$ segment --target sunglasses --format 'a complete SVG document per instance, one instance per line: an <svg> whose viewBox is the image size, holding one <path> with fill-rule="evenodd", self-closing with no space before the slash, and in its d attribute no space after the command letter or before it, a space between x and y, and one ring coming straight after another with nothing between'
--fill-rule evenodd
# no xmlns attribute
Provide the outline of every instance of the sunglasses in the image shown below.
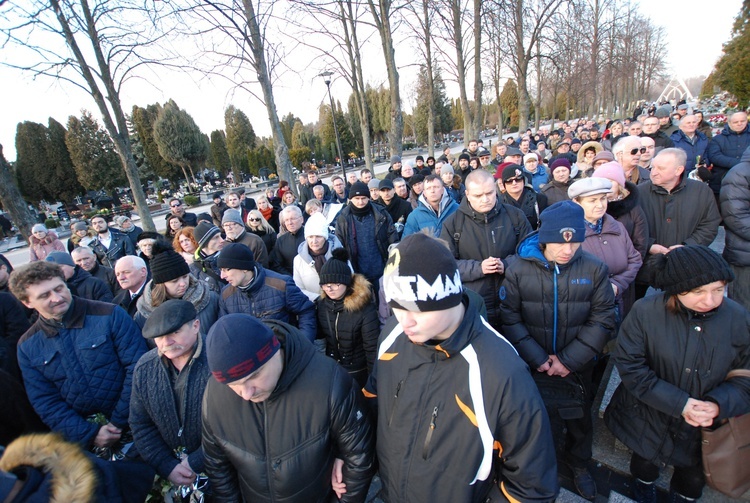
<svg viewBox="0 0 750 503"><path fill-rule="evenodd" d="M520 178L511 178L513 179L508 179L505 183L507 184L522 183L524 179Z"/></svg>
<svg viewBox="0 0 750 503"><path fill-rule="evenodd" d="M633 149L630 151L630 155L635 155L639 153L644 153L648 150L644 147L640 147L642 148L637 148Z"/></svg>
<svg viewBox="0 0 750 503"><path fill-rule="evenodd" d="M260 222L260 219L258 218L249 218L248 221L255 222Z"/></svg>
<svg viewBox="0 0 750 503"><path fill-rule="evenodd" d="M172 208L176 208L181 206L181 204L172 204L170 205Z"/></svg>

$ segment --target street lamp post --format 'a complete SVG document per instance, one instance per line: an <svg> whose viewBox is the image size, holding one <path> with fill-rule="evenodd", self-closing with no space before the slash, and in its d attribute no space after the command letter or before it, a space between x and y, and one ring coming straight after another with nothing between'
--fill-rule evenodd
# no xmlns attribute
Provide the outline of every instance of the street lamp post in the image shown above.
<svg viewBox="0 0 750 503"><path fill-rule="evenodd" d="M328 90L330 102L332 118L336 140L337 148L342 169L342 176L346 181L346 174L345 163L342 150L340 141L340 137L335 117L335 112L334 103L330 89L331 79L333 73L327 70L327 71L321 73L319 76L323 77Z"/></svg>

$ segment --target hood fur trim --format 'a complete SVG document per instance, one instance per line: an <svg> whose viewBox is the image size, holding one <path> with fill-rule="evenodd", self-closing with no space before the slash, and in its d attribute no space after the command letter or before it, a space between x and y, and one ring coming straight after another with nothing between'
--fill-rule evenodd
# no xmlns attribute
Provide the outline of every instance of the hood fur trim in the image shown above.
<svg viewBox="0 0 750 503"><path fill-rule="evenodd" d="M93 500L97 483L97 478L93 464L86 456L78 445L64 441L60 435L53 433L27 435L19 438L9 445L0 461L0 469L9 471L21 466L32 466L52 475L50 503L89 502Z"/></svg>
<svg viewBox="0 0 750 503"><path fill-rule="evenodd" d="M368 303L372 302L372 292L370 282L361 274L357 273L353 275L352 292L344 297L343 306L346 311L351 312L355 312L364 308ZM326 299L327 297L324 290L321 294L321 299Z"/></svg>

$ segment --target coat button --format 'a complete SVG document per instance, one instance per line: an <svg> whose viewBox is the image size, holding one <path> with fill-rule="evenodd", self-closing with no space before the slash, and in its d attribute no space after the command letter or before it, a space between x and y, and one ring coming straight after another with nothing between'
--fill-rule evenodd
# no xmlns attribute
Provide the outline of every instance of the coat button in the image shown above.
<svg viewBox="0 0 750 503"><path fill-rule="evenodd" d="M671 218L667 218L666 221L667 223L671 223L672 219Z"/></svg>
<svg viewBox="0 0 750 503"><path fill-rule="evenodd" d="M694 327L694 330L698 332L701 332L702 330L703 329L699 326L695 326L697 327Z"/></svg>
<svg viewBox="0 0 750 503"><path fill-rule="evenodd" d="M691 369L690 368L686 368L685 371L686 373L690 373L691 371Z"/></svg>
<svg viewBox="0 0 750 503"><path fill-rule="evenodd" d="M605 246L607 244L607 240L604 240L603 243Z"/></svg>

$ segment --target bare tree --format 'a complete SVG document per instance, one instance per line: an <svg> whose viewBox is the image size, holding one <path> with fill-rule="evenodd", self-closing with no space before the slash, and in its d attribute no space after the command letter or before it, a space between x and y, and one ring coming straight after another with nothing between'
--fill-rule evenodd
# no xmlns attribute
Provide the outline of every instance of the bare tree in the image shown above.
<svg viewBox="0 0 750 503"><path fill-rule="evenodd" d="M300 18L293 20L299 31L295 34L302 46L313 50L324 56L325 66L333 66L339 75L343 76L352 89L356 107L353 112L357 114L361 134L366 167L373 170L372 147L372 138L370 133L371 121L369 106L366 97L366 84L363 77L363 66L361 53L362 45L372 32L372 27L363 22L362 18L364 11L360 3L349 0L334 0L327 2L304 0L291 0L292 6L303 14ZM323 38L315 35L325 34Z"/></svg>
<svg viewBox="0 0 750 503"><path fill-rule="evenodd" d="M388 135L391 155L401 155L402 147L404 126L399 85L399 75L395 60L395 47L391 22L396 11L391 0L377 0L377 6L374 0L367 0L376 27L379 32L389 81L391 127Z"/></svg>
<svg viewBox="0 0 750 503"><path fill-rule="evenodd" d="M511 69L514 75L518 86L519 100L519 131L527 130L530 103L527 79L530 64L535 55L538 41L547 27L552 17L560 6L570 0L495 0L493 8L497 9L503 28L500 33L511 34L503 39L507 45L507 52L511 57Z"/></svg>
<svg viewBox="0 0 750 503"><path fill-rule="evenodd" d="M101 114L104 125L112 139L130 185L143 227L149 230L155 229L138 175L138 169L132 153L126 118L121 104L120 93L125 82L136 75L136 70L143 65L157 63L148 54L164 36L155 23L159 18L158 12L148 13L136 0L121 0L106 2L95 2L92 7L88 0L52 0L45 2L37 0L32 2L18 2L2 14L4 42L3 49L14 46L23 50L17 52L17 63L7 61L6 65L38 76L47 76L82 89L93 98ZM158 64L167 65L168 61L161 59Z"/></svg>
<svg viewBox="0 0 750 503"><path fill-rule="evenodd" d="M265 106L272 134L274 157L279 175L282 179L293 180L293 173L289 152L278 115L273 88L275 80L281 76L277 72L284 55L284 48L279 42L268 38L266 34L277 32L269 24L273 17L274 1L230 0L192 0L187 7L174 11L173 14L181 27L180 32L199 47L200 55L185 63L188 67L199 70L210 76L224 79L257 99ZM251 70L251 77L245 72L248 66Z"/></svg>

